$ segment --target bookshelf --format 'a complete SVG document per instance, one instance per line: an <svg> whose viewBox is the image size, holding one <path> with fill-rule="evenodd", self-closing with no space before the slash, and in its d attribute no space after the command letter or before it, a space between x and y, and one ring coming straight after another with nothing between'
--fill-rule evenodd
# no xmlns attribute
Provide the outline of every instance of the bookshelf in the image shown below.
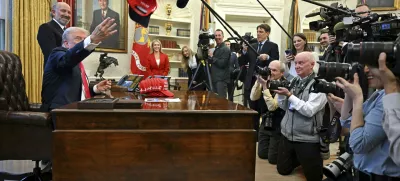
<svg viewBox="0 0 400 181"><path fill-rule="evenodd" d="M191 38L194 32L192 30L194 29L193 18L191 14L189 9L189 5L182 9L180 9L175 6L176 2L175 0L157 0L158 6L157 10L153 14L150 19L148 30L150 31L148 35L151 41L157 39L161 41L163 53L167 54L169 58L170 66L170 71L169 76L173 79L178 80L187 79L180 69L181 67L181 63L178 59L178 56L181 52L181 48L186 45L192 48L191 45ZM168 18L168 13L167 7L173 8L170 11L170 18Z"/></svg>

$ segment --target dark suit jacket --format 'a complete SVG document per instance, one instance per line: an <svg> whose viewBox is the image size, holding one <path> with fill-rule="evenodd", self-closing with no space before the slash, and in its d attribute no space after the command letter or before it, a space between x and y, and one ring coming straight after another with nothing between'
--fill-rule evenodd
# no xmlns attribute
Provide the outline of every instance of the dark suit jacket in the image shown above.
<svg viewBox="0 0 400 181"><path fill-rule="evenodd" d="M45 67L47 61L50 54L54 48L59 47L62 45L62 35L64 31L63 30L54 20L52 20L48 22L41 25L40 25L37 36L37 40L41 48L42 52L44 56L44 62L43 67Z"/></svg>
<svg viewBox="0 0 400 181"><path fill-rule="evenodd" d="M268 66L271 61L275 60L279 60L279 55L278 48L277 44L274 43L269 41L266 41L262 48L262 50L258 53L261 54L267 54L271 57L266 61L257 61L257 55L253 51L248 48L247 53L241 56L239 62L243 65L248 63L249 61L249 67L247 71L246 77L244 85L245 90L250 91L254 83L253 78L253 76L255 72L256 63L258 62L257 66L263 67ZM258 43L253 43L255 44L250 45L256 50L258 49Z"/></svg>
<svg viewBox="0 0 400 181"><path fill-rule="evenodd" d="M117 33L116 33L102 42L98 47L99 48L110 48L119 49L121 48L119 42L120 25L120 21L119 14L109 8L108 9L105 18L109 17L115 19L116 26L115 30L117 30ZM102 16L102 10L100 9L93 11L93 18L92 23L90 29L90 33L92 33L97 26L103 21Z"/></svg>
<svg viewBox="0 0 400 181"><path fill-rule="evenodd" d="M213 56L211 59L211 64L212 62L211 69L211 76L212 82L225 81L223 82L229 83L230 77L230 65L229 67L231 53L230 49L223 43L222 43L216 47L214 51Z"/></svg>
<svg viewBox="0 0 400 181"><path fill-rule="evenodd" d="M154 54L150 54L147 59L148 60L146 68L149 74L147 74L152 76L156 75L159 75L166 76L169 74L170 66L169 60L167 55L163 53L160 53L160 63L161 64L157 65L156 60Z"/></svg>
<svg viewBox="0 0 400 181"><path fill-rule="evenodd" d="M72 48L68 50L62 47L55 48L52 52L49 57L48 62L45 67L43 78L42 93L42 104L41 111L49 111L55 108L74 102L81 100L82 89L82 85L81 72L79 67L79 63L85 59L92 52L84 49L83 40ZM90 87L91 95L94 96L93 88L94 87Z"/></svg>

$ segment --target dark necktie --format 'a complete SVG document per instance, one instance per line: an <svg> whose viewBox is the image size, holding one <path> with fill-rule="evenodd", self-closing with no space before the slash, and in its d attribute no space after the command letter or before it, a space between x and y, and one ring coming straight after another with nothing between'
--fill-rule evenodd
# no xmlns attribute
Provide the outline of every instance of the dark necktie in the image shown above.
<svg viewBox="0 0 400 181"><path fill-rule="evenodd" d="M257 52L259 53L261 51L263 43L262 45L261 41L258 46L258 48Z"/></svg>

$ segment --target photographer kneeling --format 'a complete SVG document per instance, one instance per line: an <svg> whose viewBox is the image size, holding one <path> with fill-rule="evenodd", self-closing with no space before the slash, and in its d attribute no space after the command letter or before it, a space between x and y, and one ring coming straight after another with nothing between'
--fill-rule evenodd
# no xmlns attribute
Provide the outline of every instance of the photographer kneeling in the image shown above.
<svg viewBox="0 0 400 181"><path fill-rule="evenodd" d="M400 167L397 166L389 156L389 141L383 129L382 125L383 115L384 117L382 98L384 97L385 93L383 89L383 79L378 68L369 67L365 68L365 72L368 77L368 84L370 88L378 89L364 103L363 98L363 93L359 83L359 78L356 73L352 84L340 77L337 78L337 84L345 93L345 97L341 112L341 120L344 127L350 122L350 132L349 145L353 153L353 163L356 170L355 176L357 180L376 181L386 181L397 180L400 175Z"/></svg>
<svg viewBox="0 0 400 181"><path fill-rule="evenodd" d="M250 96L251 101L255 101L260 99L262 93L267 106L267 112L262 115L262 122L259 129L258 136L258 154L259 158L264 159L268 159L270 164L276 164L278 155L278 144L280 140L281 136L280 129L280 123L285 113L278 105L277 97L274 92L271 93L267 85L268 82L259 75L257 75L257 80L252 88ZM268 77L268 81L273 80L287 80L283 76L285 69L285 64L277 60L271 61L268 67L270 71L270 75Z"/></svg>
<svg viewBox="0 0 400 181"><path fill-rule="evenodd" d="M278 153L277 169L280 175L289 175L294 169L300 165L303 167L304 174L308 181L318 181L322 180L322 173L323 163L320 151L320 138L318 129L322 124L325 104L327 103L327 99L325 93L316 93L312 92L315 75L313 68L315 64L314 55L310 52L301 52L295 58L295 68L297 75L292 81L289 88L279 87L279 90L274 91L279 94L278 99L279 107L286 111L285 115L281 122L281 132L283 136L279 144Z"/></svg>

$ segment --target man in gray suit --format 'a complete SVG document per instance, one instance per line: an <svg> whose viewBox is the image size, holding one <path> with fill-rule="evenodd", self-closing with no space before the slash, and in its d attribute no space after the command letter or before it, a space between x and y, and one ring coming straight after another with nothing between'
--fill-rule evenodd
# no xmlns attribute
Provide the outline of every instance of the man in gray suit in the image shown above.
<svg viewBox="0 0 400 181"><path fill-rule="evenodd" d="M220 97L226 98L227 94L227 83L228 85L230 79L229 64L231 53L229 48L224 44L223 39L224 39L223 32L221 29L217 29L214 34L215 36L215 40L217 45L215 48L214 52L210 52L209 55L209 63L212 64L211 67L211 75L213 90L213 92L217 93Z"/></svg>
<svg viewBox="0 0 400 181"><path fill-rule="evenodd" d="M97 47L100 48L105 48L120 49L119 39L120 25L120 20L119 13L116 12L112 10L108 7L109 3L108 0L98 0L99 5L100 9L94 11L93 14L93 18L92 23L90 29L90 33L92 33L97 26L105 19L108 17L115 20L117 33L116 33L107 39L106 39Z"/></svg>

